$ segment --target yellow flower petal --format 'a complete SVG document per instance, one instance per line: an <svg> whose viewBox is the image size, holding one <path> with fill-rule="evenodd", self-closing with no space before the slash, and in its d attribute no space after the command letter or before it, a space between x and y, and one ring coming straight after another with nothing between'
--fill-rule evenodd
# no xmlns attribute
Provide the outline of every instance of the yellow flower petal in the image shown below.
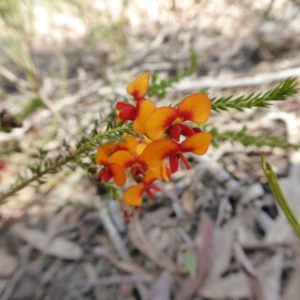
<svg viewBox="0 0 300 300"><path fill-rule="evenodd" d="M204 155L207 151L209 146L212 139L212 135L209 133L205 132L201 132L193 135L189 137L184 140L180 146L180 150L182 153L187 152L191 152L197 155Z"/></svg>
<svg viewBox="0 0 300 300"><path fill-rule="evenodd" d="M169 156L174 154L179 151L179 144L178 144L174 141L170 139L163 139L165 140L160 140L152 142L151 144L146 147L142 154L142 158L148 166L153 167L154 167L158 166L162 164L164 159Z"/></svg>
<svg viewBox="0 0 300 300"><path fill-rule="evenodd" d="M115 163L110 163L109 166L109 168L113 175L114 181L116 185L121 186L125 184L126 182L126 174L124 169L119 165Z"/></svg>
<svg viewBox="0 0 300 300"><path fill-rule="evenodd" d="M137 103L137 115L135 120L133 124L133 129L135 133L140 134L144 134L145 132L145 125L146 121L149 116L155 109L155 105L153 101L149 100L144 100Z"/></svg>
<svg viewBox="0 0 300 300"><path fill-rule="evenodd" d="M130 167L136 160L136 158L133 154L128 151L124 150L119 150L117 151L111 155L110 160L111 163L116 163L121 166L121 167L126 168Z"/></svg>
<svg viewBox="0 0 300 300"><path fill-rule="evenodd" d="M149 85L149 81L150 75L149 73L143 73L133 80L127 87L127 93L131 95L136 101L143 100L145 97L147 93Z"/></svg>
<svg viewBox="0 0 300 300"><path fill-rule="evenodd" d="M127 135L124 140L119 141L118 144L118 148L123 150L127 150L131 153L135 155L136 153L136 148L138 145L138 141L135 137L131 135Z"/></svg>
<svg viewBox="0 0 300 300"><path fill-rule="evenodd" d="M107 158L106 152L105 151L102 147L98 147L96 157L96 164L101 165L106 165L108 163Z"/></svg>
<svg viewBox="0 0 300 300"><path fill-rule="evenodd" d="M124 194L124 198L123 198L125 203L131 206L140 206L142 202L142 195L144 191L145 187L146 186L142 183L139 183L139 184L132 186L131 186L125 190Z"/></svg>
<svg viewBox="0 0 300 300"><path fill-rule="evenodd" d="M165 131L168 127L172 125L173 121L176 120L177 116L176 109L171 107L162 107L155 109L149 116L145 124L145 129L146 133L150 139L155 140L161 139Z"/></svg>
<svg viewBox="0 0 300 300"><path fill-rule="evenodd" d="M136 153L137 155L141 155L147 146L148 145L140 143L136 148Z"/></svg>
<svg viewBox="0 0 300 300"><path fill-rule="evenodd" d="M209 98L205 95L200 93L196 93L188 96L184 98L178 106L177 109L178 113L184 120L188 120L197 123L205 123L208 119L210 114L211 108L211 102Z"/></svg>
<svg viewBox="0 0 300 300"><path fill-rule="evenodd" d="M166 165L164 161L161 165L154 167L149 167L148 170L147 170L143 180L144 183L149 184L156 180L163 180L168 181L169 179L168 175L167 174Z"/></svg>

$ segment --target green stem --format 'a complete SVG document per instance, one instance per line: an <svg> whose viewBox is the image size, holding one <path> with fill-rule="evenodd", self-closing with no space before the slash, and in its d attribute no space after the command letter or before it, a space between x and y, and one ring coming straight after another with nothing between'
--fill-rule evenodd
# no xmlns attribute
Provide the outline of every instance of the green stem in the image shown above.
<svg viewBox="0 0 300 300"><path fill-rule="evenodd" d="M6 199L13 195L24 188L30 184L39 180L43 176L47 174L52 173L66 164L73 161L73 162L77 160L80 155L89 151L95 149L95 143L101 143L102 139L109 138L109 136L114 134L121 133L127 130L130 130L130 125L124 125L124 126L113 128L108 130L103 133L91 137L86 141L75 151L68 156L63 158L62 160L58 161L54 164L46 168L42 171L38 173L18 184L10 190L0 196L0 204Z"/></svg>
<svg viewBox="0 0 300 300"><path fill-rule="evenodd" d="M283 194L278 182L277 178L270 164L266 162L265 164L263 152L261 155L261 166L264 173L267 179L273 193L273 194L284 213L287 219L291 225L298 236L299 238L300 236L300 224L297 218L293 212L284 195Z"/></svg>

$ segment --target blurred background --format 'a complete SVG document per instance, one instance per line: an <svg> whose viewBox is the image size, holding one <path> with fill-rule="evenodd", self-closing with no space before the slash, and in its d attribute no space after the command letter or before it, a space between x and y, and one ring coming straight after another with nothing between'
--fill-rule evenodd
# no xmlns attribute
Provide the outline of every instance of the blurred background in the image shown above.
<svg viewBox="0 0 300 300"><path fill-rule="evenodd" d="M177 299L238 299L295 300L299 298L299 244L274 201L260 167L260 151L264 151L267 159L274 167L287 197L299 218L299 156L297 152L268 148L244 147L238 144L224 143L201 158L189 157L193 167L188 171L183 169L167 184L154 202L146 201L142 213L129 224L124 223L119 202L98 195L96 188L86 172L78 168L74 172L68 169L48 177L44 185L26 188L0 206L0 299L141 299L160 300ZM14 128L0 132L0 163L5 161L5 168L0 167L1 193L21 175L28 174L27 166L36 160L37 147L49 150L49 157L56 157L65 138L73 148L81 136L90 132L95 120L105 121L117 101L126 98L126 86L139 74L146 71L157 74L160 79L168 79L189 69L186 77L173 85L163 99L155 98L158 103L177 103L185 94L206 89L211 97L247 94L266 91L286 77L300 77L300 2L296 0L235 1L225 0L111 0L0 0L0 113L4 110L16 118ZM266 109L212 113L209 123L223 130L240 130L245 124L253 134L259 136L270 134L299 143L299 94Z"/></svg>

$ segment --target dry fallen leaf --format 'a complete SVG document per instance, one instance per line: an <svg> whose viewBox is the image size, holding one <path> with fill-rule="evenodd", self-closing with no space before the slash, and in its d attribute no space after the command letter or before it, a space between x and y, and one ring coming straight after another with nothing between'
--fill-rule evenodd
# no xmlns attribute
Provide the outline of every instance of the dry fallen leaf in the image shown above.
<svg viewBox="0 0 300 300"><path fill-rule="evenodd" d="M17 262L15 258L11 255L6 252L5 250L0 248L0 276L3 277L8 277L12 275L15 271L17 267Z"/></svg>
<svg viewBox="0 0 300 300"><path fill-rule="evenodd" d="M259 183L252 184L252 185L246 189L242 196L240 201L244 204L248 204L251 200L252 201L257 198L264 195L264 191L260 183Z"/></svg>
<svg viewBox="0 0 300 300"><path fill-rule="evenodd" d="M8 280L6 279L0 279L0 296L5 289L8 282Z"/></svg>
<svg viewBox="0 0 300 300"><path fill-rule="evenodd" d="M139 265L131 261L119 260L110 253L108 249L103 249L103 248L99 246L94 248L93 252L96 256L103 257L104 257L112 264L117 268L125 272L131 273L134 274L148 274L149 272L145 269Z"/></svg>
<svg viewBox="0 0 300 300"><path fill-rule="evenodd" d="M165 268L171 271L172 272L178 272L179 270L177 266L167 255L162 252L160 252L151 245L147 239L144 232L140 222L137 217L138 216L135 216L129 225L129 236L132 242L137 249L138 249L154 262L159 266L164 269Z"/></svg>
<svg viewBox="0 0 300 300"><path fill-rule="evenodd" d="M259 275L261 279L261 283L263 288L264 295L264 299L280 300L281 298L280 294L281 286L282 265L283 261L283 253L279 250L276 254L272 256L269 260L262 264L258 270Z"/></svg>
<svg viewBox="0 0 300 300"><path fill-rule="evenodd" d="M78 260L82 258L83 254L81 247L74 243L65 239L60 237L54 238L49 237L43 232L35 229L31 229L23 227L19 224L16 224L11 230L12 233L16 235L34 248L45 253L45 254L52 255L58 258L72 260Z"/></svg>
<svg viewBox="0 0 300 300"><path fill-rule="evenodd" d="M183 194L181 198L182 204L184 211L188 214L193 214L195 211L195 194L189 189L187 189L187 190L183 192Z"/></svg>
<svg viewBox="0 0 300 300"><path fill-rule="evenodd" d="M295 268L294 271L291 276L292 276L282 296L282 300L294 300L299 298L300 292L300 286L299 282L300 274L300 244L298 240L297 239L297 243L294 247L295 253L296 255L294 263Z"/></svg>
<svg viewBox="0 0 300 300"><path fill-rule="evenodd" d="M167 219L172 212L172 208L170 207L163 207L159 209L154 211L155 212L145 212L145 214L142 220L141 219L142 226L144 229L146 231L153 226L155 226Z"/></svg>
<svg viewBox="0 0 300 300"><path fill-rule="evenodd" d="M217 279L214 281L210 281L209 283L205 283L201 289L200 295L205 298L217 300L230 299L243 299L249 297L249 289L245 275L240 272L238 273L234 273L227 276L223 278Z"/></svg>
<svg viewBox="0 0 300 300"><path fill-rule="evenodd" d="M247 257L239 243L235 243L234 248L234 252L236 260L237 260L241 267L245 275L249 285L251 294L251 300L264 300L264 294L263 289L260 278L259 278L258 274Z"/></svg>
<svg viewBox="0 0 300 300"><path fill-rule="evenodd" d="M66 207L64 208L58 212L55 213L49 220L49 222L47 228L47 234L50 235L55 234L60 230L64 227L63 226L65 223L67 215L72 211L72 208L70 207Z"/></svg>
<svg viewBox="0 0 300 300"><path fill-rule="evenodd" d="M83 268L86 274L89 281L94 281L94 282L98 280L98 276L97 272L95 268L91 263L87 262L86 261L83 265ZM100 300L103 299L106 290L99 286L95 286L93 289L94 293L94 296L96 300ZM106 296L108 296L107 294Z"/></svg>
<svg viewBox="0 0 300 300"><path fill-rule="evenodd" d="M249 299L250 293L249 284L245 275L241 272L233 273L221 278L220 278L214 280L206 281L201 289L200 295L205 298L217 300L230 299ZM278 285L281 283L277 281L280 269L278 271L278 265L280 258L275 255L269 260L261 264L257 269L257 274L259 277L263 288L264 296L265 300L273 299L276 300L281 298L276 298L276 294L279 290ZM298 298L288 298L288 300L293 300Z"/></svg>
<svg viewBox="0 0 300 300"><path fill-rule="evenodd" d="M241 224L241 218L236 216L227 222L224 226L220 228L216 228L214 232L213 246L212 255L212 262L209 271L207 280L205 281L205 285L210 283L210 281L214 281L221 276L222 272L223 274L229 266L232 255L232 250L233 242L235 237L234 233Z"/></svg>
<svg viewBox="0 0 300 300"><path fill-rule="evenodd" d="M214 225L212 220L207 214L203 214L199 223L197 232L195 240L196 244L196 252L197 264L196 277L194 278L188 277L184 282L175 298L177 300L188 300L195 294L202 284L209 267L211 249L212 245L213 233Z"/></svg>
<svg viewBox="0 0 300 300"><path fill-rule="evenodd" d="M155 282L152 287L152 288L149 293L149 300L169 300L170 298L171 286L172 280L172 276L169 270L164 270Z"/></svg>

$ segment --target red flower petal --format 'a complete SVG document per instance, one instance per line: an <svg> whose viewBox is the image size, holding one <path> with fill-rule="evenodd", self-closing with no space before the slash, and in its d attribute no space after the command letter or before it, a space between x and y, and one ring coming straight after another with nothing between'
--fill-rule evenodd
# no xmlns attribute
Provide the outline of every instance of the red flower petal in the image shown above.
<svg viewBox="0 0 300 300"><path fill-rule="evenodd" d="M175 141L179 142L180 135L182 131L181 126L181 124L175 124L168 128L168 130L167 130L169 134Z"/></svg>
<svg viewBox="0 0 300 300"><path fill-rule="evenodd" d="M199 133L203 131L199 128L195 127L193 129L194 133Z"/></svg>
<svg viewBox="0 0 300 300"><path fill-rule="evenodd" d="M169 158L170 170L172 174L176 172L177 172L179 165L178 155L176 154L177 155L173 155L169 156Z"/></svg>
<svg viewBox="0 0 300 300"><path fill-rule="evenodd" d="M195 131L187 125L183 124L180 124L181 130L181 134L187 136L191 136L196 133L195 132Z"/></svg>
<svg viewBox="0 0 300 300"><path fill-rule="evenodd" d="M116 108L119 110L121 110L125 108L131 107L135 107L133 105L127 102L122 101L118 101L116 104Z"/></svg>
<svg viewBox="0 0 300 300"><path fill-rule="evenodd" d="M137 113L137 108L133 106L129 107L127 107L122 109L119 114L118 117L121 120L127 120L134 121L136 119Z"/></svg>
<svg viewBox="0 0 300 300"><path fill-rule="evenodd" d="M187 169L190 169L190 164L186 158L181 152L179 155L179 157Z"/></svg>
<svg viewBox="0 0 300 300"><path fill-rule="evenodd" d="M156 198L154 196L154 195L150 189L151 188L147 188L145 191L148 196L152 199Z"/></svg>
<svg viewBox="0 0 300 300"><path fill-rule="evenodd" d="M156 191L160 192L161 190L161 188L154 184L151 184L149 188L150 188Z"/></svg>
<svg viewBox="0 0 300 300"><path fill-rule="evenodd" d="M97 175L97 181L100 182L102 181L107 182L111 179L113 175L112 174L109 169L104 169L100 171Z"/></svg>

